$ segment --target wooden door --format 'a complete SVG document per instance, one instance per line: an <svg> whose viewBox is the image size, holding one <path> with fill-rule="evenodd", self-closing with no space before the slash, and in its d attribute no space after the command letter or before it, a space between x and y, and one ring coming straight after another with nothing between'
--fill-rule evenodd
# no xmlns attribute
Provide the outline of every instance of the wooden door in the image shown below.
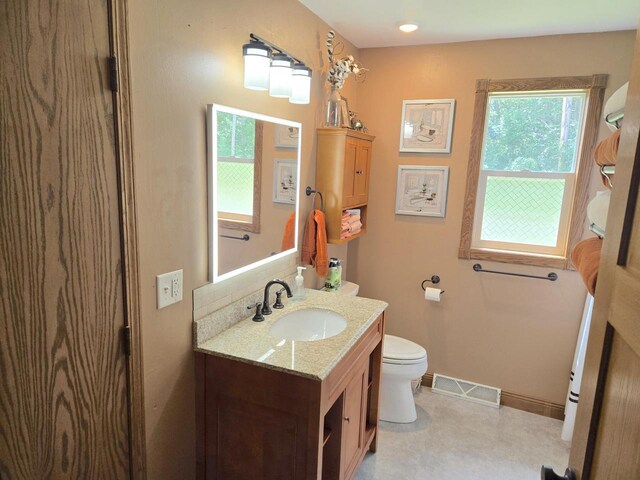
<svg viewBox="0 0 640 480"><path fill-rule="evenodd" d="M74 1L9 1L0 3L0 89L0 340L0 479L122 479L130 477L126 361L120 339L124 322L122 266L113 99L109 83L109 2L92 0Z"/></svg>
<svg viewBox="0 0 640 480"><path fill-rule="evenodd" d="M358 142L356 138L346 137L346 143L344 155L343 186L343 196L342 205L345 209L356 204L355 194L356 196L356 169L358 154Z"/></svg>
<svg viewBox="0 0 640 480"><path fill-rule="evenodd" d="M361 205L367 203L368 198L369 176L371 153L371 142L364 140L359 140L358 145L355 170L354 203Z"/></svg>
<svg viewBox="0 0 640 480"><path fill-rule="evenodd" d="M343 468L343 479L350 479L354 472L364 448L364 435L366 416L366 402L368 382L368 356L366 362L362 362L354 368L354 373L347 385L344 392L344 414L342 432L342 457L341 464Z"/></svg>
<svg viewBox="0 0 640 480"><path fill-rule="evenodd" d="M596 291L594 312L587 350L587 354L575 429L570 458L570 467L575 470L576 478L584 480L634 480L640 478L640 455L637 450L640 443L640 394L640 209L638 194L640 179L640 148L638 143L640 124L640 35L637 40L621 138L613 192Z"/></svg>

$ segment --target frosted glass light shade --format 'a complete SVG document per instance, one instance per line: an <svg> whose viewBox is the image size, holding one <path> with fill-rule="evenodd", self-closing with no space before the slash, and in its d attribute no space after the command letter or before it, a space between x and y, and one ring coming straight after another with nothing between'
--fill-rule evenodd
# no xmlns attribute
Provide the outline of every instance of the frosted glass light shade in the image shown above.
<svg viewBox="0 0 640 480"><path fill-rule="evenodd" d="M291 83L292 77L292 72L291 61L288 56L280 54L275 54L272 59L270 71L269 86L269 92L270 96L278 98L287 98L291 96L291 91L292 87Z"/></svg>
<svg viewBox="0 0 640 480"><path fill-rule="evenodd" d="M271 52L270 48L260 42L253 42L243 46L244 66L244 87L248 89L265 91L269 89L270 70L271 58Z"/></svg>
<svg viewBox="0 0 640 480"><path fill-rule="evenodd" d="M291 95L288 102L295 104L310 104L310 92L311 78L312 74L311 69L301 64L296 64L293 68L291 83Z"/></svg>

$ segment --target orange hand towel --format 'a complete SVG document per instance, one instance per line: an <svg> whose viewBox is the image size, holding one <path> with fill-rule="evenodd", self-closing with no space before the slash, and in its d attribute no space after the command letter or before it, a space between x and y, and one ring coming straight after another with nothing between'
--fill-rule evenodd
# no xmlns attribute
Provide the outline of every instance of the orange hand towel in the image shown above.
<svg viewBox="0 0 640 480"><path fill-rule="evenodd" d="M598 144L594 152L594 160L597 165L601 166L612 166L616 164L618 148L620 139L620 130L616 130L613 134ZM608 178L601 174L603 185L611 190L611 186Z"/></svg>
<svg viewBox="0 0 640 480"><path fill-rule="evenodd" d="M301 254L301 261L303 264L312 265L316 255L316 224L314 216L314 209L309 214L305 226L303 236Z"/></svg>
<svg viewBox="0 0 640 480"><path fill-rule="evenodd" d="M324 213L320 210L312 210L307 219L303 236L303 243L301 255L301 262L314 266L318 275L325 276L328 272L328 252L325 219Z"/></svg>
<svg viewBox="0 0 640 480"><path fill-rule="evenodd" d="M614 165L616 164L617 155L620 138L620 130L617 130L607 138L600 142L595 148L594 157L596 163L601 166Z"/></svg>
<svg viewBox="0 0 640 480"><path fill-rule="evenodd" d="M594 295L596 287L599 266L601 254L602 243L602 239L595 237L580 241L573 250L571 257L573 263L580 274L589 292Z"/></svg>
<svg viewBox="0 0 640 480"><path fill-rule="evenodd" d="M295 244L295 212L290 215L290 216L286 223L281 244L281 251L285 251L294 248Z"/></svg>
<svg viewBox="0 0 640 480"><path fill-rule="evenodd" d="M315 268L318 275L323 276L327 275L328 271L328 253L327 238L325 220L325 214L320 210L315 210L316 234L316 249Z"/></svg>

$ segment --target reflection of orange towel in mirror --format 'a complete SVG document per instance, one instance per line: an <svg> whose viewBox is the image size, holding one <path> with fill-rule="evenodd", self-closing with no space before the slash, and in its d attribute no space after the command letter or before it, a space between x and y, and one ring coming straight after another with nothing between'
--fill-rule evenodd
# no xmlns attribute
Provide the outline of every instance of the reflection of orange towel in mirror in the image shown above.
<svg viewBox="0 0 640 480"><path fill-rule="evenodd" d="M281 252L294 248L295 244L295 212L290 215L290 216L286 223L283 235L281 246Z"/></svg>

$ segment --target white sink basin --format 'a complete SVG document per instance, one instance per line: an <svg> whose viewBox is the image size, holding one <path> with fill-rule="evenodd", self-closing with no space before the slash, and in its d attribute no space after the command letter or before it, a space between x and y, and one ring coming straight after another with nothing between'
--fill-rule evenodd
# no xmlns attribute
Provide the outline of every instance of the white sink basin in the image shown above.
<svg viewBox="0 0 640 480"><path fill-rule="evenodd" d="M289 313L278 319L270 329L270 335L279 339L302 341L314 341L321 340L332 337L342 332L346 327L347 323L344 317L337 313L329 310L314 308L310 308Z"/></svg>

